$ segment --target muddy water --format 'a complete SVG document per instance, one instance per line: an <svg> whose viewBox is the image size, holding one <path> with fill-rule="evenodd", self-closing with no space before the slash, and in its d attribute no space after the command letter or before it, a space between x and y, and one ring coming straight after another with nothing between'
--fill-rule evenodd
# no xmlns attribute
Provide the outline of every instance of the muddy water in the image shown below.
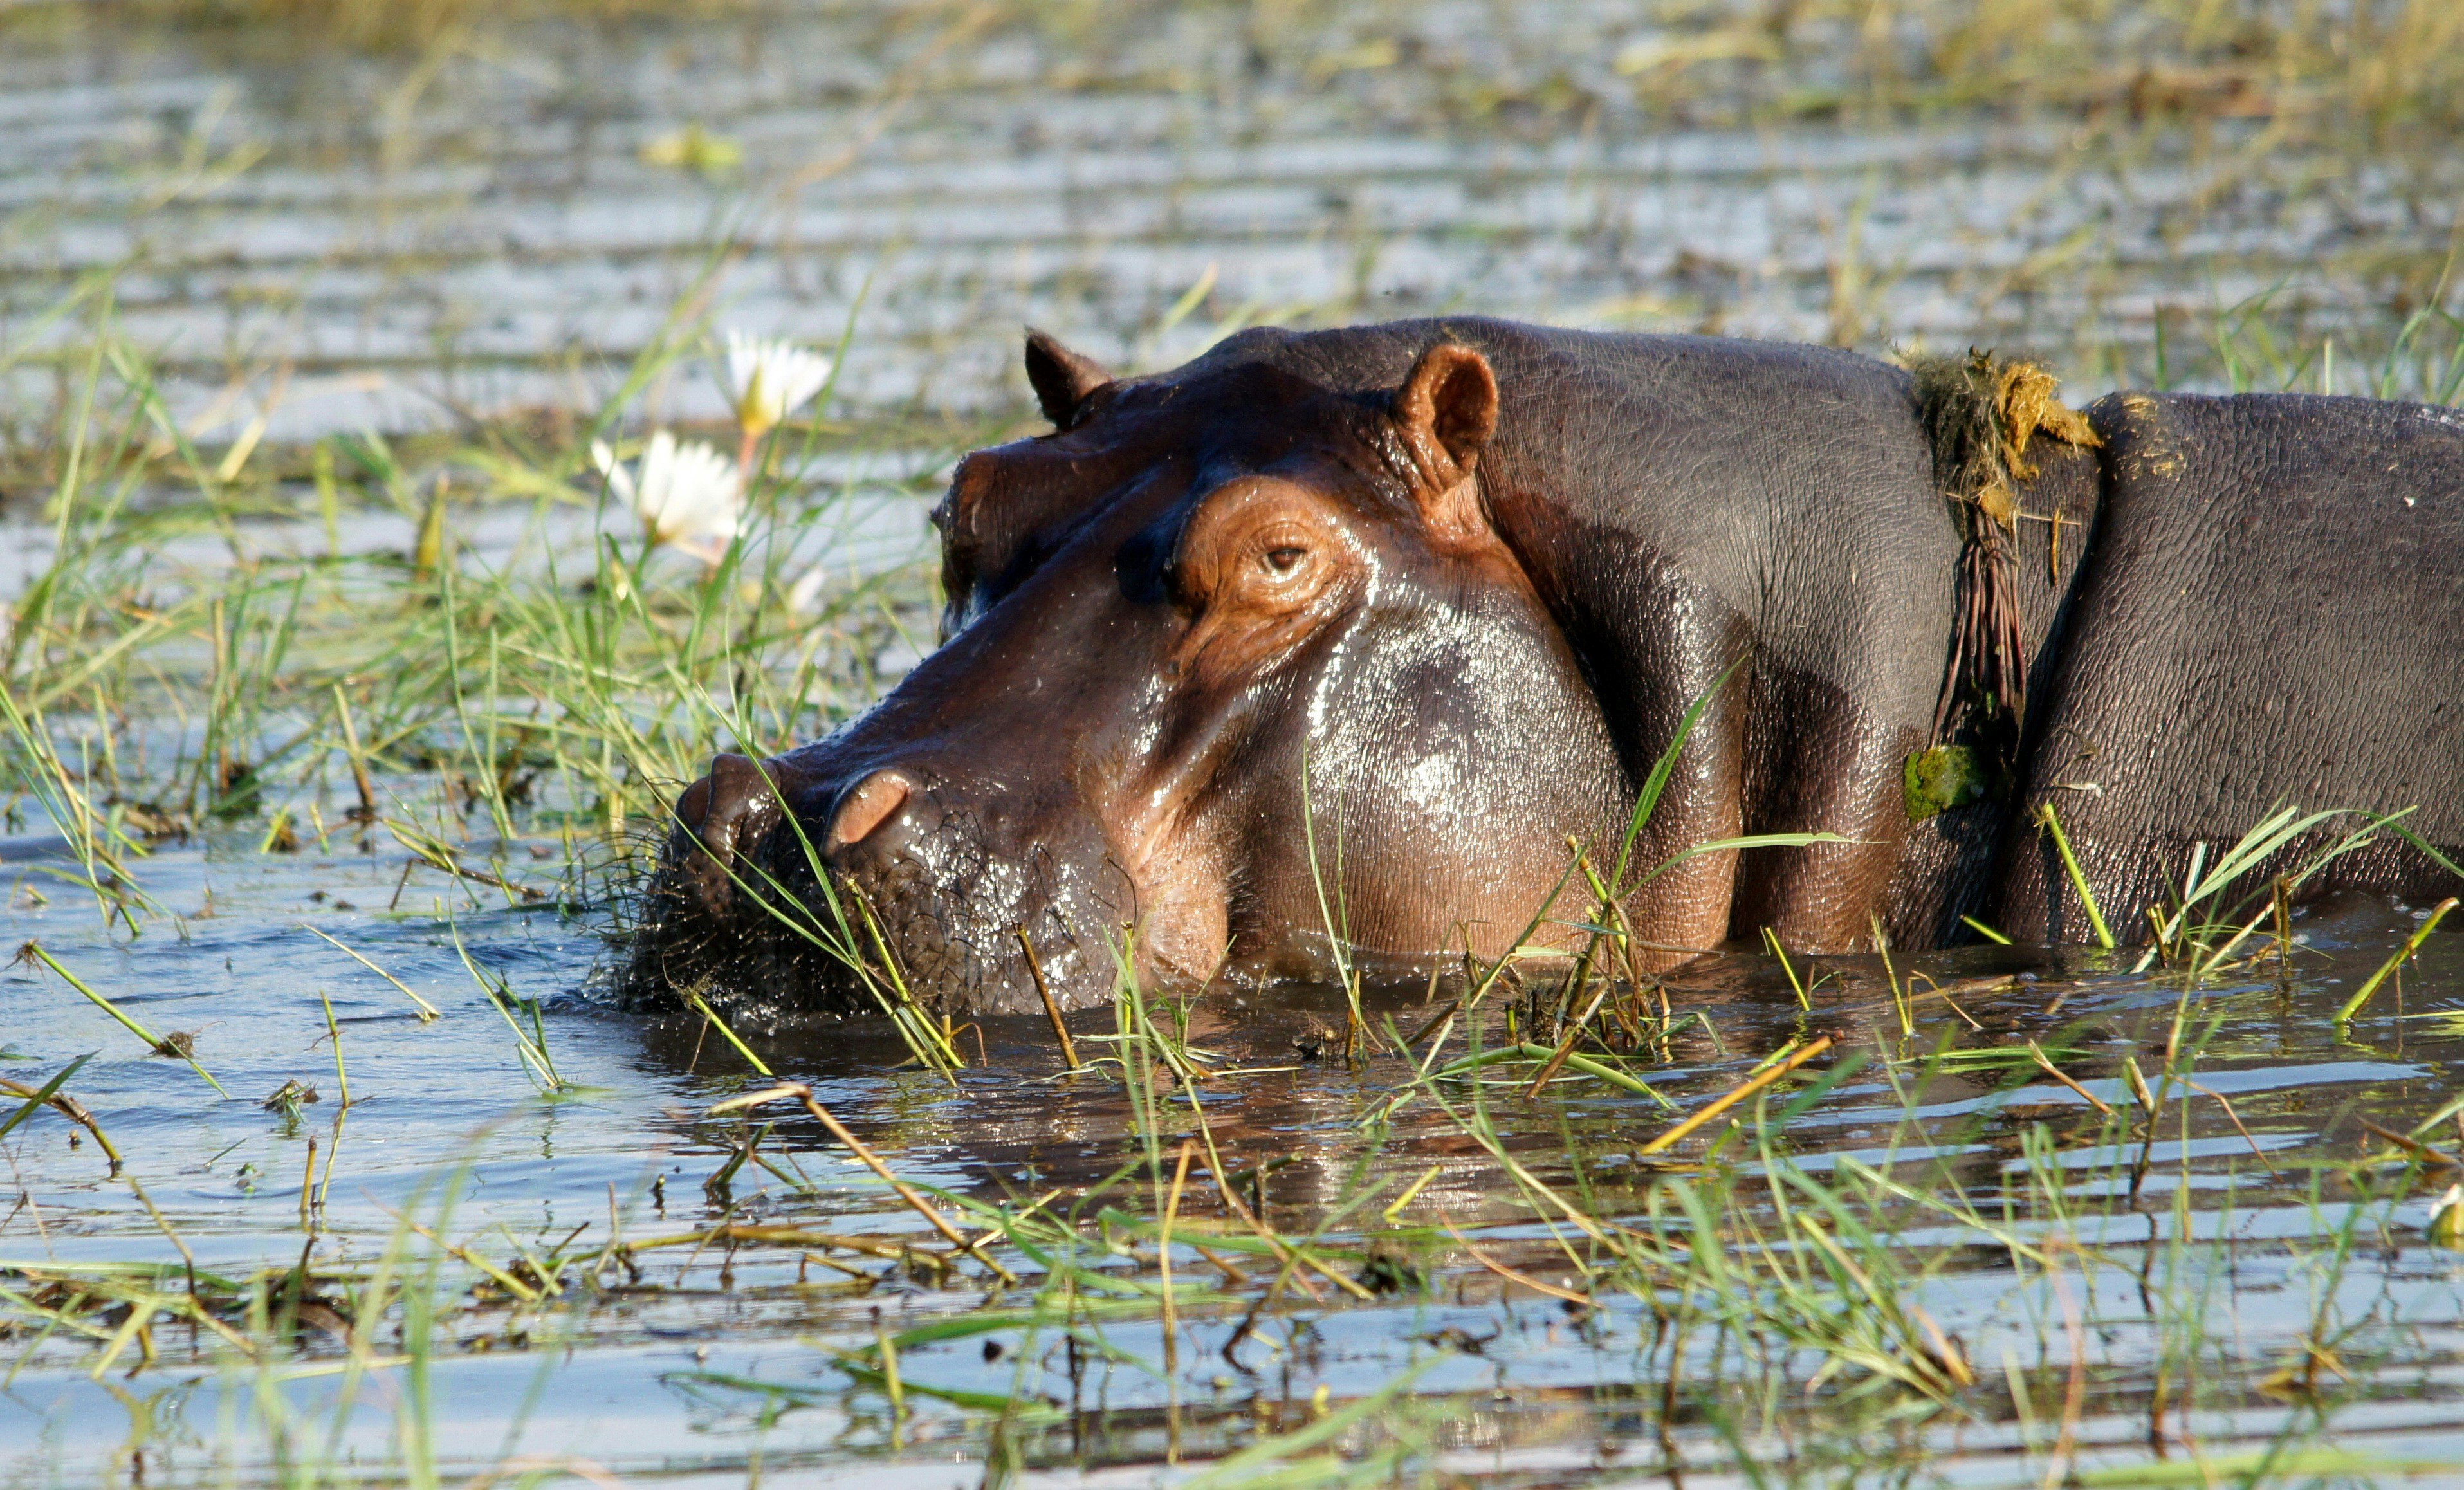
<svg viewBox="0 0 2464 1490"><path fill-rule="evenodd" d="M1015 405L1015 328L1036 322L1126 365L1169 365L1232 325L1476 311L1562 321L1888 345L2035 344L2088 389L2171 377L2216 384L2233 373L2203 342L2216 313L2261 296L2274 346L2345 342L2341 386L2363 389L2374 349L2438 280L2464 180L2457 151L2319 142L2328 99L2256 77L2218 118L2145 127L2129 7L2118 12L2091 106L2040 113L1944 81L1935 101L1859 126L1847 57L1873 41L1852 23L1806 22L1786 66L1757 67L1759 7L1436 4L1396 8L1359 0L1332 6L728 6L585 25L553 19L450 33L424 53L377 58L301 50L279 36L160 29L101 4L0 12L0 336L55 349L83 337L78 321L39 322L82 276L116 267L119 326L173 360L173 402L204 439L418 427L596 404L681 302L720 321L832 342L851 324L865 352L842 385L855 412ZM671 418L717 411L709 373L696 365L651 390L647 411ZM47 368L15 367L13 421L58 392Z"/></svg>

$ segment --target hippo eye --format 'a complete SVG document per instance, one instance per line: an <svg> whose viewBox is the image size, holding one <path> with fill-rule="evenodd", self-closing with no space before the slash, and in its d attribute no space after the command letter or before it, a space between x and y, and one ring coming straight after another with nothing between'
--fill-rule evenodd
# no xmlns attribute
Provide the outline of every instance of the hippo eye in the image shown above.
<svg viewBox="0 0 2464 1490"><path fill-rule="evenodd" d="M1307 550L1298 546L1285 545L1274 548L1266 553L1264 560L1268 569L1279 576L1290 576L1307 558Z"/></svg>

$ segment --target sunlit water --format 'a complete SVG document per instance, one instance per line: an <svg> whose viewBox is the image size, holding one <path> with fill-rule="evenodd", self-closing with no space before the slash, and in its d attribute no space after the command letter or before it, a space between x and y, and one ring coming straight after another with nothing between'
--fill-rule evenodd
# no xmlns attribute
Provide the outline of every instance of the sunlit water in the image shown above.
<svg viewBox="0 0 2464 1490"><path fill-rule="evenodd" d="M2206 340L2219 312L2255 314L2288 362L2244 348L2246 376L2329 375L2290 349L2341 340L2340 387L2376 386L2370 360L2439 276L2464 168L2455 150L2337 152L2282 126L2316 105L2290 92L2268 117L2266 82L2223 116L2142 133L2127 16L2113 31L2111 98L2085 111L2007 112L1989 99L1869 126L1842 114L1855 90L1836 65L1872 40L1848 17L1799 28L1806 60L1652 70L1729 11L1726 35L1750 52L1766 7L1444 4L1436 5L989 7L740 5L623 8L600 26L548 16L449 38L425 55L304 55L282 37L143 26L122 7L55 7L0 29L0 341L24 335L36 352L81 343L86 318L43 319L87 275L119 267L114 314L133 344L169 357L171 403L201 440L292 439L596 406L676 312L865 350L840 384L846 406L871 411L1015 406L1017 328L1041 324L1118 363L1169 366L1235 324L1463 313L1859 344L2035 346L2087 390L2174 376L2227 381ZM709 417L721 407L711 369L693 362L647 391L649 418ZM5 374L20 418L52 407L61 384L38 361Z"/></svg>
<svg viewBox="0 0 2464 1490"><path fill-rule="evenodd" d="M2116 1194L2132 1154L2067 1144L2075 1238L2096 1255L2058 1289L2014 1282L2007 1255L1937 1216L1898 1216L1903 1247L1950 1249L1918 1296L1983 1377L1947 1410L1874 1414L1826 1391L1774 1418L1719 1424L1723 1379L1816 1364L1772 1342L1666 1341L1635 1295L1605 1287L1588 1318L1485 1270L1432 1227L1476 1230L1486 1252L1545 1282L1568 1273L1496 1162L1426 1100L1400 1109L1381 1149L1354 1127L1405 1075L1392 1054L1346 1068L1325 1032L1344 1018L1332 992L1215 993L1196 1012L1192 1042L1253 1073L1208 1084L1203 1100L1228 1172L1264 1167L1267 1220L1305 1237L1367 1163L1385 1190L1330 1235L1353 1243L1395 1230L1379 1214L1409 1179L1436 1171L1399 1216L1428 1283L1366 1304L1290 1291L1228 1355L1224 1349L1268 1269L1226 1302L1188 1304L1173 1370L1152 1314L1109 1326L1111 1361L1002 1330L902 1351L910 1414L897 1435L883 1393L839 1369L833 1353L983 1304L987 1278L947 1282L863 1254L766 1246L649 1249L595 1301L470 1308L442 1325L426 1429L452 1476L528 1457L674 1483L975 1483L993 1415L919 1392L1011 1394L1049 1414L1020 1430L1026 1465L1059 1474L1108 1467L1139 1483L1175 1452L1199 1458L1353 1400L1423 1368L1379 1423L1418 1421L1438 1468L1547 1484L1728 1461L1727 1432L1764 1457L1884 1465L1915 1454L1945 1480L2007 1484L2038 1472L2075 1349L2088 1375L2075 1437L2088 1468L2149 1462L2153 1421L2174 1463L2259 1452L2310 1410L2257 1390L2317 1327L2334 1336L2328 1443L2387 1467L2464 1466L2464 1256L2424 1243L2431 1188L2365 1197L2323 1163L2362 1151L2361 1118L2406 1128L2464 1087L2464 941L2443 933L2362 1019L2339 1028L2327 1017L2417 924L2411 909L2367 900L2306 917L2294 978L2264 969L2199 993L2188 1006L2200 1085L2231 1100L2249 1138L2204 1094L2167 1111L2136 1199ZM799 1113L766 1142L813 1185L804 1194L752 1168L712 1192L732 1128L697 1116L711 1103L767 1084L696 1021L617 1017L590 992L605 950L586 876L529 909L339 834L291 854L259 854L253 834L167 845L141 865L142 884L181 919L106 937L93 903L43 875L63 845L35 832L2 841L8 944L31 938L154 1031L186 1031L229 1101L40 969L0 975L0 1073L33 1083L92 1050L72 1087L127 1158L129 1172L207 1272L370 1266L407 1215L499 1263L582 1238L675 1238L724 1220L931 1242L923 1222ZM1742 955L1684 976L1674 997L1705 1016L1640 1070L1671 1106L1577 1079L1529 1101L1513 1066L1485 1098L1518 1162L1614 1219L1641 1217L1662 1178L1631 1158L1641 1140L1732 1084L1787 1037L1820 1032L1891 1053L2041 1041L2101 1101L2127 1107L2123 1057L2156 1068L2179 986L2121 973L2104 953L1974 950L1916 961L1941 980L2025 975L1956 999L1978 1031L1932 1004L1903 1041L1875 962L1845 958L1804 1014L1772 964ZM781 1079L802 1080L910 1180L994 1199L1096 1181L1139 1151L1120 1088L1097 1075L1066 1080L1043 1020L988 1025L989 1059L950 1083L895 1063L895 1042L861 1024L747 1033ZM309 1329L278 1387L207 1333L158 1323L151 1366L128 1351L96 1380L97 1341L1 1338L0 1485L258 1481L274 1474L262 1394L311 1407L332 1392L340 1342ZM1803 1167L1947 1161L1990 1215L2013 1189L2028 1127L2085 1134L2085 1100L2024 1064L1971 1068L1896 1094L1917 1066L1859 1074L1789 1125ZM8 1136L0 1277L48 1263L176 1259L134 1191L49 1110ZM542 1006L547 1053L572 1091L548 1098L524 1072L512 1032L454 947L457 934L478 970ZM346 1458L397 1461L404 1369L377 1370L342 1440ZM2202 1383L2189 1410L2163 1407L2164 1329L2183 1320L2188 1296ZM407 997L305 928L361 951L444 1012L423 1024ZM561 849L504 854L520 877L557 887ZM1426 1021L1416 992L1376 1001L1407 1035ZM295 1113L259 1106L287 1082L317 1089ZM1186 1247L1175 1262L1183 1285L1218 1280ZM1189 1215L1223 1221L1222 1204L1192 1182ZM2013 1407L2013 1371L2035 1396L2033 1424ZM448 1263L449 1304L479 1280ZM1148 1209L1144 1178L1109 1200ZM1091 1013L1072 1019L1083 1041L1111 1026ZM321 1204L301 1214L311 1165Z"/></svg>
<svg viewBox="0 0 2464 1490"><path fill-rule="evenodd" d="M817 566L831 580L845 581L911 565L930 556L929 496L918 493L909 477L933 471L936 456L921 454L891 462L889 474L838 476L825 462L813 476L825 494L803 505L804 518L765 527L750 540L752 573L774 561L787 580ZM355 507L342 512L330 531L317 518L254 516L223 522L200 505L172 506L154 515L155 529L140 551L163 598L185 592L193 576L206 584L225 581L235 564L342 555L354 559L410 555L417 541L418 517L402 513ZM642 527L632 515L598 500L598 493L578 483L564 502L532 507L492 504L456 509L451 525L452 543L467 571L536 581L553 574L571 582L589 577L596 544L607 537L638 545ZM53 565L56 557L56 523L33 509L0 510L0 603L16 600Z"/></svg>

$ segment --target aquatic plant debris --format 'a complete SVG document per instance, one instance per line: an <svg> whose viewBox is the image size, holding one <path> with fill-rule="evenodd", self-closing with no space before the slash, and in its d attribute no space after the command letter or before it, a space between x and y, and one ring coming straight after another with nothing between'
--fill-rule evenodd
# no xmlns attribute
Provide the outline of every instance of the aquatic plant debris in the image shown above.
<svg viewBox="0 0 2464 1490"><path fill-rule="evenodd" d="M1910 755L1903 767L1903 802L1910 822L1922 822L1944 811L1986 799L1991 793L1991 776L1972 748L1947 744Z"/></svg>
<svg viewBox="0 0 2464 1490"><path fill-rule="evenodd" d="M1964 542L1958 571L1953 647L1932 730L1934 744L1949 743L1950 733L1977 710L1990 712L1998 753L2013 752L2026 717L2027 657L2013 548L2021 484L2039 473L2026 450L2038 433L2076 447L2095 447L2101 443L2083 416L2060 404L2055 377L2033 362L2000 358L1991 352L1971 350L1966 358L1922 356L1910 363L1918 408L1931 443L1936 482L1959 515ZM2062 515L2054 514L2056 555Z"/></svg>

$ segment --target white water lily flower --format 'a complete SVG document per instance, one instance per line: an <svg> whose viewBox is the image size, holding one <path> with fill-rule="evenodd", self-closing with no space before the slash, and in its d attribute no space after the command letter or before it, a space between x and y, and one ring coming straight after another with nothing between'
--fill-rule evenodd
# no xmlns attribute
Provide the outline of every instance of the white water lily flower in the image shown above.
<svg viewBox="0 0 2464 1490"><path fill-rule="evenodd" d="M591 455L612 493L639 515L652 543L667 543L715 567L737 533L743 493L740 475L735 463L705 443L681 444L666 429L652 433L635 471L627 470L605 443L593 441Z"/></svg>
<svg viewBox="0 0 2464 1490"><path fill-rule="evenodd" d="M829 380L833 365L831 359L787 340L757 339L737 330L727 336L728 371L735 389L735 414L749 442L758 439L783 421L786 416L815 396Z"/></svg>
<svg viewBox="0 0 2464 1490"><path fill-rule="evenodd" d="M2464 1185L2452 1185L2433 1204L2427 1230L2430 1240L2435 1245L2455 1250L2464 1250Z"/></svg>

